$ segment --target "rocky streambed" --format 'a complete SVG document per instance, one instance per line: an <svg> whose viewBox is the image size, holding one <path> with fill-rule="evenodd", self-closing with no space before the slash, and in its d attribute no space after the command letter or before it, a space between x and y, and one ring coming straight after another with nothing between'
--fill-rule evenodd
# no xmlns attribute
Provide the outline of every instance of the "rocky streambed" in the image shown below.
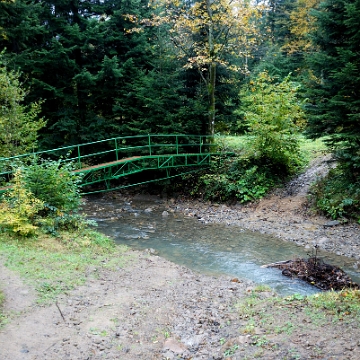
<svg viewBox="0 0 360 360"><path fill-rule="evenodd" d="M235 204L231 206L199 201L189 201L185 198L168 199L168 207L174 211L179 211L196 218L201 222L208 223L224 223L230 226L238 226L252 231L256 231L274 236L284 240L293 242L308 249L312 249L316 245L321 249L352 258L359 261L355 267L360 266L360 225L354 222L342 223L338 221L333 221L312 212L309 206L307 197L310 186L319 177L324 176L333 164L328 156L315 160L304 173L294 179L283 188L276 191L259 201L248 205Z"/></svg>
<svg viewBox="0 0 360 360"><path fill-rule="evenodd" d="M128 251L128 264L113 271L108 270L106 266L86 269L86 284L60 296L55 304L43 307L36 306L34 291L8 270L0 271L0 279L7 296L6 309L13 314L12 321L0 330L0 360L58 360L112 359L139 360L160 359L164 360L277 359L360 359L360 339L359 319L346 308L339 307L337 311L311 305L306 299L295 295L280 299L268 289L237 278L201 275L181 266L173 264L148 251ZM333 252L345 255L360 261L358 250L360 244L358 224L329 223L327 219L309 214L306 203L306 191L313 177L327 167L326 163L319 161L292 184L255 204L244 206L240 205L228 206L188 200L184 198L160 199L157 206L165 207L165 212L179 212L203 222L219 222L269 234L311 248L315 245ZM129 202L135 198L128 195L114 194L106 196ZM6 269L0 259L0 270Z"/></svg>

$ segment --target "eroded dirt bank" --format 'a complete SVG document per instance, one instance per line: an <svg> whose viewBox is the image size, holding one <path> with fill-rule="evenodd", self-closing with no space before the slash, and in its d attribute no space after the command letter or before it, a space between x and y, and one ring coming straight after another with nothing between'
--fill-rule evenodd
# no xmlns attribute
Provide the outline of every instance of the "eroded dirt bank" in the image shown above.
<svg viewBox="0 0 360 360"><path fill-rule="evenodd" d="M36 306L34 301L12 306L12 321L0 330L0 360L48 360L123 359L127 360L170 359L194 360L225 359L360 359L359 321L342 309L339 313L327 313L307 305L306 301L298 301L296 297L288 297L282 300L275 300L273 293L237 279L217 278L195 274L189 270L152 255L129 251L130 264L113 272L100 268L88 269L88 279L85 285L60 297L56 304L42 307ZM2 285L7 287L7 293L10 304L19 292L24 296L29 293L29 300L35 300L26 285L19 286L16 276L14 285L11 274L6 274L6 281L2 278Z"/></svg>
<svg viewBox="0 0 360 360"><path fill-rule="evenodd" d="M186 269L171 263L159 257L137 252L128 252L131 264L115 272L102 269L90 269L87 283L69 294L61 296L56 304L46 307L24 304L18 307L19 315L0 332L0 358L8 360L42 359L154 359L171 358L170 352L190 358L195 354L202 359L221 352L220 338L227 335L223 331L219 331L221 325L237 320L236 315L230 310L233 303L244 295L249 284L242 282L232 282L224 278L215 278L199 276ZM10 288L15 284L7 275L5 285ZM9 306L16 295L8 291ZM21 290L16 283L16 292L27 292L25 285ZM210 348L204 344L214 344Z"/></svg>
<svg viewBox="0 0 360 360"><path fill-rule="evenodd" d="M275 302L272 293L240 279L218 278L200 275L146 252L129 251L126 255L129 259L128 265L111 272L105 268L89 268L86 273L87 279L86 284L60 297L55 305L40 307L36 305L34 291L8 270L4 270L3 262L0 257L0 283L7 296L6 310L11 315L11 322L0 330L0 360L131 359L198 359L360 359L360 332L358 319L354 319L348 310L337 313L325 312L309 307L306 302L291 297ZM169 199L162 204L169 211L178 211L197 218L201 222L222 222L270 234L311 247L316 244L326 249L359 259L359 227L355 224L330 226L325 218L310 216L306 208L306 191L314 176L328 165L323 162L318 162L286 188L255 204L248 206L233 206L217 205L201 202L189 202L182 199ZM127 197L116 195L123 200Z"/></svg>

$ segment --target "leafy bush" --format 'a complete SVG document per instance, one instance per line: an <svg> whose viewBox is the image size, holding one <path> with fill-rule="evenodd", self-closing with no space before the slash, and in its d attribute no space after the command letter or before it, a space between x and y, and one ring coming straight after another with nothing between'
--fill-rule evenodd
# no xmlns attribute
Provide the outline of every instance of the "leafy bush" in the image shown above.
<svg viewBox="0 0 360 360"><path fill-rule="evenodd" d="M196 185L193 189L192 194L197 194L201 193L206 200L221 201L234 200L236 199L242 203L255 200L262 197L273 187L282 180L274 166L268 166L261 164L255 159L248 159L240 157L236 157L214 165L208 173L200 176Z"/></svg>
<svg viewBox="0 0 360 360"><path fill-rule="evenodd" d="M318 182L311 188L312 200L316 208L321 211L326 215L334 219L346 217L351 217L360 218L360 212L359 206L360 202L360 183L349 177L343 167L339 166L338 168L330 170L329 175Z"/></svg>
<svg viewBox="0 0 360 360"><path fill-rule="evenodd" d="M254 136L254 140L251 145L249 151L249 156L261 159L262 162L268 162L273 164L282 166L285 172L289 174L295 173L302 164L299 141L297 134L305 123L305 115L297 98L296 94L299 88L295 83L290 80L290 75L285 78L282 82L278 82L265 71L259 74L257 78L249 83L248 87L244 89L240 92L242 106L237 113L243 118L239 125L243 126L245 121L249 135Z"/></svg>
<svg viewBox="0 0 360 360"><path fill-rule="evenodd" d="M31 164L24 169L24 186L37 198L44 202L46 210L57 214L70 212L71 211L77 211L81 202L81 197L79 189L79 184L81 181L81 176L73 173L74 167L72 163L62 163L61 159L56 161L48 160L39 161L38 159L34 158Z"/></svg>
<svg viewBox="0 0 360 360"><path fill-rule="evenodd" d="M68 230L81 228L88 223L82 216L77 213L80 207L81 199L79 188L80 176L72 173L73 165L50 160L39 161L35 158L29 166L18 168L15 172L12 188L8 191L0 205L1 212L0 217L0 223L6 230L10 230L22 236L34 235L37 228L49 233L55 234L58 229Z"/></svg>
<svg viewBox="0 0 360 360"><path fill-rule="evenodd" d="M40 200L34 197L32 193L23 186L24 180L24 174L19 168L14 175L13 187L12 187L11 191L7 192L3 201L0 205L0 224L3 229L12 231L19 235L24 236L33 235L38 227L34 225L36 215L44 208L44 203Z"/></svg>

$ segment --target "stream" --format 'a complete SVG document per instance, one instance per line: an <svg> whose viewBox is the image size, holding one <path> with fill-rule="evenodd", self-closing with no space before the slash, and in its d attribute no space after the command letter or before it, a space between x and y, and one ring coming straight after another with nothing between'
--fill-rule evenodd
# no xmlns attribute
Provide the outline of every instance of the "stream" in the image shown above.
<svg viewBox="0 0 360 360"><path fill-rule="evenodd" d="M248 231L236 226L229 226L222 224L205 224L192 217L188 217L180 213L163 213L165 209L161 203L147 202L143 201L127 203L121 201L90 197L84 208L88 218L94 220L98 223L97 230L113 238L119 244L124 244L136 250L154 249L158 255L178 264L204 274L213 275L225 275L236 278L250 280L258 284L268 285L281 295L289 295L294 294L309 295L321 291L316 288L302 281L283 276L280 270L272 268L261 268L262 265L298 257L306 257L315 253L311 250L307 250L291 242L287 242L264 234ZM355 282L360 282L359 274L354 271L352 259L321 251L318 255L326 262L340 267L348 273Z"/></svg>

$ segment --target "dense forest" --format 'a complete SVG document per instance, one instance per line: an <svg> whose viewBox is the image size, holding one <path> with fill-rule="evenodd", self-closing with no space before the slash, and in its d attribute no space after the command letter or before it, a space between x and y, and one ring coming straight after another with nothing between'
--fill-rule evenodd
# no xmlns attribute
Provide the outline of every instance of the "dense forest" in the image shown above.
<svg viewBox="0 0 360 360"><path fill-rule="evenodd" d="M262 155L285 163L286 171L290 173L295 164L294 159L281 153L273 154L277 139L268 135L275 131L290 136L294 132L302 132L310 138L323 138L340 163L341 173L352 186L352 193L358 193L360 157L360 56L360 32L358 24L360 17L360 0L270 0L265 2L244 0L161 0L157 1L131 0L0 0L0 46L1 51L0 90L0 156L8 156L28 149L36 143L40 150L119 136L155 133L212 134L257 134L261 138L258 147ZM289 137L285 144L290 152L297 149ZM355 195L344 204L356 202ZM278 143L280 149L284 143Z"/></svg>

